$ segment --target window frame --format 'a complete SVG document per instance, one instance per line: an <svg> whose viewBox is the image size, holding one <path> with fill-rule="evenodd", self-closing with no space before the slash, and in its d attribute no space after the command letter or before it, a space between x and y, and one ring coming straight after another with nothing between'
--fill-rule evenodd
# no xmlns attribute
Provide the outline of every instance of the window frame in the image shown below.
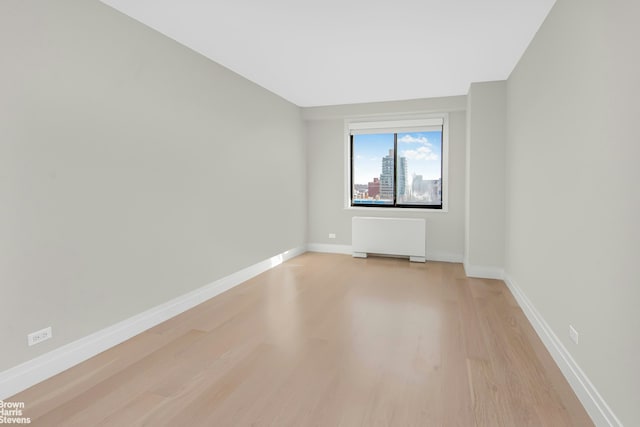
<svg viewBox="0 0 640 427"><path fill-rule="evenodd" d="M449 146L448 113L440 113L436 114L425 114L416 116L392 117L383 118L377 117L369 119L364 118L346 119L344 124L345 134L345 146L344 207L348 210L382 211L425 212L448 212L448 165L449 161L448 156ZM397 148L397 133L409 133L416 128L433 126L434 119L440 119L442 123L441 186L442 205L397 204L397 169L398 165ZM373 131L380 129L380 133L394 133L394 187L393 204L367 204L363 203L353 204L353 136L351 132L355 129L368 129Z"/></svg>

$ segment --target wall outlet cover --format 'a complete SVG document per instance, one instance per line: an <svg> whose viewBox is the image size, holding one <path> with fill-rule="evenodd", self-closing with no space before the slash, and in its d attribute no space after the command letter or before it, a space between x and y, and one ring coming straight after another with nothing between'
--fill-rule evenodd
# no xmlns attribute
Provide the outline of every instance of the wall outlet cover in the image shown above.
<svg viewBox="0 0 640 427"><path fill-rule="evenodd" d="M578 341L579 335L575 328L571 325L569 325L569 335L572 341L576 344L578 344Z"/></svg>
<svg viewBox="0 0 640 427"><path fill-rule="evenodd" d="M40 343L51 338L52 338L52 327L48 327L38 331L28 334L27 339L28 337L28 346L32 346Z"/></svg>

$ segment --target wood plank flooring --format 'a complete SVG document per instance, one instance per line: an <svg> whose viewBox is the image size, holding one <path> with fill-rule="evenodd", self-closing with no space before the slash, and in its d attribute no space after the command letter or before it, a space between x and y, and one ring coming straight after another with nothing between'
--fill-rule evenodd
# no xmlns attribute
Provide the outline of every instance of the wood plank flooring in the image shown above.
<svg viewBox="0 0 640 427"><path fill-rule="evenodd" d="M308 253L291 260L219 296L10 399L25 402L24 416L31 417L35 426L249 426L588 426L593 424L502 281L465 278L461 264L429 262L423 265L392 258L353 259L349 256Z"/></svg>

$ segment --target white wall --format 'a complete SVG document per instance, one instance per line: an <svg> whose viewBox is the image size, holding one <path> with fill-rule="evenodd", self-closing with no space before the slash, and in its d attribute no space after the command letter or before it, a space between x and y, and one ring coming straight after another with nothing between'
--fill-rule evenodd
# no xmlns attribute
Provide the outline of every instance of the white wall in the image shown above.
<svg viewBox="0 0 640 427"><path fill-rule="evenodd" d="M505 160L506 116L506 81L473 83L467 96L466 172L465 258L464 262L467 275L473 276L501 278L504 263L505 215Z"/></svg>
<svg viewBox="0 0 640 427"><path fill-rule="evenodd" d="M0 3L0 247L0 371L122 320L283 251L305 245L306 221L305 147L300 109L224 68L98 2L63 0L53 2L6 0ZM52 325L54 338L35 347L27 347L26 334Z"/></svg>
<svg viewBox="0 0 640 427"><path fill-rule="evenodd" d="M464 244L465 114L466 96L406 101L309 108L302 109L305 120L308 157L308 241L312 244L324 244L351 245L351 217L356 216L385 216L419 218L427 218L427 259L462 260ZM380 117L391 114L409 114L420 113L449 112L449 212L435 212L426 210L418 212L369 210L363 209L345 209L345 157L345 133L344 120L349 118ZM328 239L328 233L336 233L336 239Z"/></svg>
<svg viewBox="0 0 640 427"><path fill-rule="evenodd" d="M506 272L528 297L617 416L627 426L640 425L640 309L640 276L639 271L640 245L640 142L637 122L640 115L640 51L637 44L640 39L640 3L626 0L558 0L551 12L509 79L507 87L507 193ZM568 337L568 325L573 324L580 334L579 344L574 344Z"/></svg>

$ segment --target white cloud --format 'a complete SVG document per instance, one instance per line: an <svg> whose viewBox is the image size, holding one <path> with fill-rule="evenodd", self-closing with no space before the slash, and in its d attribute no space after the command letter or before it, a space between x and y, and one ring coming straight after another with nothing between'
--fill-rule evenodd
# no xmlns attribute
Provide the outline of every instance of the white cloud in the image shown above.
<svg viewBox="0 0 640 427"><path fill-rule="evenodd" d="M425 145L431 146L431 144L425 136L421 135L417 137L412 136L414 135L409 134L405 134L404 136L398 139L398 142L405 143L419 143Z"/></svg>
<svg viewBox="0 0 640 427"><path fill-rule="evenodd" d="M438 160L438 155L432 152L430 148L426 146L422 146L414 150L406 150L401 152L401 156L414 160Z"/></svg>

